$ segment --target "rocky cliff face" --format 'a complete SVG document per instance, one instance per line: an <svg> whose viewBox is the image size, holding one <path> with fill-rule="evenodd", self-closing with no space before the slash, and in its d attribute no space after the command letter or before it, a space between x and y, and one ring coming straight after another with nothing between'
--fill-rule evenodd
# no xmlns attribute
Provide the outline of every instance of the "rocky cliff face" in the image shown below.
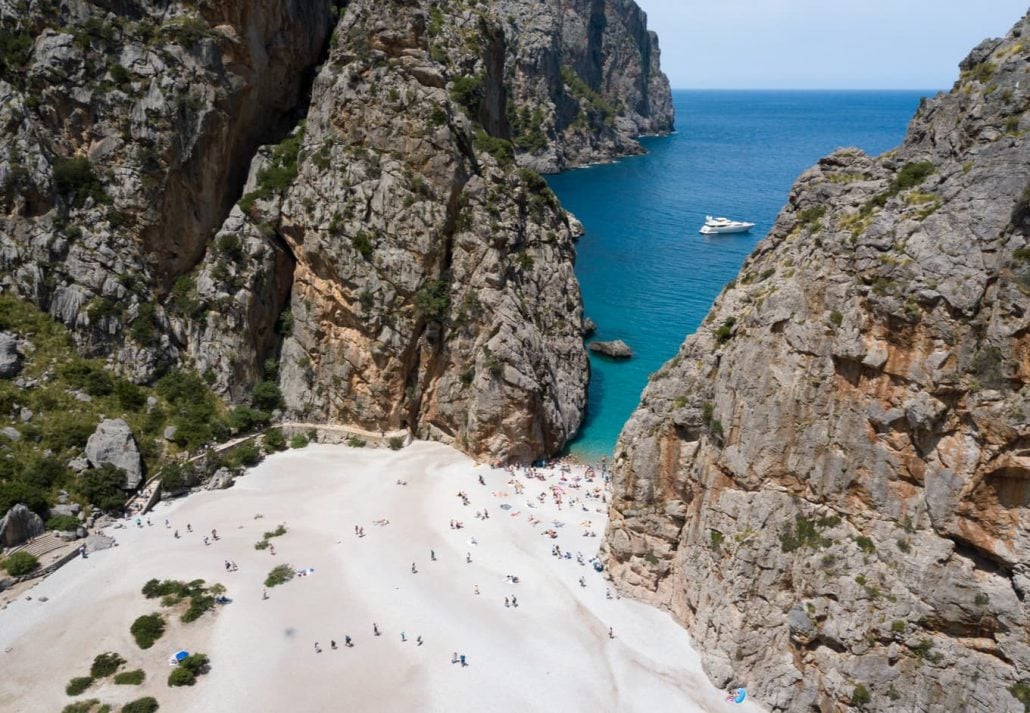
<svg viewBox="0 0 1030 713"><path fill-rule="evenodd" d="M704 324L654 378L616 447L615 499L607 542L610 570L623 590L668 608L692 632L718 685L741 684L775 711L1023 711L1030 701L1030 649L1027 596L1030 592L1030 285L1030 153L1026 112L1030 97L1030 21L1024 18L1005 40L984 42L961 64L962 74L952 91L922 104L901 148L874 159L854 150L838 151L801 176L770 234L748 259L739 278L722 292Z"/></svg>
<svg viewBox="0 0 1030 713"><path fill-rule="evenodd" d="M537 173L641 150L632 137L671 129L671 104L654 37L632 1L502 0L480 3L405 0L384 8L365 1L96 2L45 0L0 2L0 175L2 284L72 327L81 350L146 383L172 364L192 364L219 392L244 403L258 380L280 381L286 410L295 416L386 429L404 427L495 460L526 459L556 451L576 431L585 405L586 359L578 336L582 319L569 220Z"/></svg>

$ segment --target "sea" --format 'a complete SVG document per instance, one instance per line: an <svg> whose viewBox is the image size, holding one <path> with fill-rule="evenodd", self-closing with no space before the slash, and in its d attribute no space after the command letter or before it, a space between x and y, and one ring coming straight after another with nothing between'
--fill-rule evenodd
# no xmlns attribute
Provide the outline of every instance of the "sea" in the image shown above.
<svg viewBox="0 0 1030 713"><path fill-rule="evenodd" d="M591 375L586 419L568 451L576 458L590 462L612 454L621 429L637 405L650 375L676 354L685 337L696 330L724 285L736 276L744 260L772 226L798 175L838 147L857 147L874 156L899 145L922 97L934 96L935 91L680 91L673 91L677 131L669 136L642 139L648 154L550 176L548 181L564 206L583 222L587 233L578 241L576 270L587 314L598 326L596 340L623 339L634 351L633 359L619 363L590 353ZM749 235L704 236L697 233L707 214L756 223Z"/></svg>

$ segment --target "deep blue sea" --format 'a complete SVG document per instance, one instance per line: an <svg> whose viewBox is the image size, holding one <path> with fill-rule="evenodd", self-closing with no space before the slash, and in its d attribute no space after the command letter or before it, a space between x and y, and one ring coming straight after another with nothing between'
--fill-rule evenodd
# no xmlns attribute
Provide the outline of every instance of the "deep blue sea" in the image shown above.
<svg viewBox="0 0 1030 713"><path fill-rule="evenodd" d="M633 360L616 363L591 354L592 373L586 421L570 452L586 460L612 453L621 428L638 403L649 376L675 354L685 337L697 328L724 284L735 277L744 259L771 227L795 179L807 168L838 147L855 146L876 155L899 144L921 98L933 91L675 91L676 134L644 140L648 155L549 177L549 182L564 206L582 220L587 232L577 245L577 266L586 312L598 325L597 340L624 339L634 350ZM748 235L702 236L698 232L706 214L756 222L756 227Z"/></svg>

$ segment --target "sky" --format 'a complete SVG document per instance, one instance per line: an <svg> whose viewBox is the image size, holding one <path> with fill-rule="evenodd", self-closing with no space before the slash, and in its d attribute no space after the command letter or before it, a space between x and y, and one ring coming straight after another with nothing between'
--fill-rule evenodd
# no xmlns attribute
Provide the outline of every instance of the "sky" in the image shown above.
<svg viewBox="0 0 1030 713"><path fill-rule="evenodd" d="M1003 36L1027 10L1029 0L636 0L648 15L648 27L659 34L662 66L674 88L809 89L949 89L958 74L957 64L984 38Z"/></svg>

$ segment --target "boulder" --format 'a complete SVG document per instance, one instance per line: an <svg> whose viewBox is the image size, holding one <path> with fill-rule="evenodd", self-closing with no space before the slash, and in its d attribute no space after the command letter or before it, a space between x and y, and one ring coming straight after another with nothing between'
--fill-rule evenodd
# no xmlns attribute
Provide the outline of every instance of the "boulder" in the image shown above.
<svg viewBox="0 0 1030 713"><path fill-rule="evenodd" d="M21 370L21 358L18 352L18 340L14 335L8 332L0 332L0 378L12 378L18 375Z"/></svg>
<svg viewBox="0 0 1030 713"><path fill-rule="evenodd" d="M169 425L164 429L163 434L163 438L167 441L174 441L177 431L177 427L173 425Z"/></svg>
<svg viewBox="0 0 1030 713"><path fill-rule="evenodd" d="M143 479L143 464L131 430L127 423L121 419L104 419L87 441L85 455L91 466L96 467L106 464L110 464L123 470L127 476L123 487L127 490L134 490Z"/></svg>
<svg viewBox="0 0 1030 713"><path fill-rule="evenodd" d="M597 329L597 324L590 318L588 317L584 319L581 332L583 337L587 337L591 336L595 333Z"/></svg>
<svg viewBox="0 0 1030 713"><path fill-rule="evenodd" d="M632 357L632 350L623 340L615 340L613 341L601 341L593 342L588 345L589 349L594 352L615 359L628 359Z"/></svg>
<svg viewBox="0 0 1030 713"><path fill-rule="evenodd" d="M45 530L44 524L41 518L22 504L15 504L0 520L0 546L7 547L14 547L32 538L43 534Z"/></svg>
<svg viewBox="0 0 1030 713"><path fill-rule="evenodd" d="M6 438L12 442L18 442L21 438L21 434L16 428L9 426L0 429L0 435Z"/></svg>
<svg viewBox="0 0 1030 713"><path fill-rule="evenodd" d="M205 486L206 490L217 490L229 488L233 483L233 473L228 469L223 467L217 470Z"/></svg>

